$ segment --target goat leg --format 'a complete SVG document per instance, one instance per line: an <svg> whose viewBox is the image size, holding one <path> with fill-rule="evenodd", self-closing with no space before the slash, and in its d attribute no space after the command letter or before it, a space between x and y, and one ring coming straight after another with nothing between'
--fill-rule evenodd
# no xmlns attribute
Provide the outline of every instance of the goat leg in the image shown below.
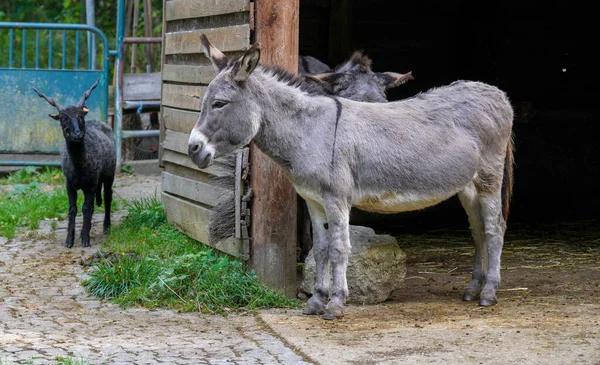
<svg viewBox="0 0 600 365"><path fill-rule="evenodd" d="M91 220L94 209L94 194L96 191L95 185L93 188L88 190L84 192L84 201L82 209L83 217L83 225L81 233L82 247L90 247L90 240Z"/></svg>
<svg viewBox="0 0 600 365"><path fill-rule="evenodd" d="M107 235L111 225L111 219L110 215L111 211L112 195L113 195L112 186L114 177L104 181L104 193L105 213L103 231Z"/></svg>
<svg viewBox="0 0 600 365"><path fill-rule="evenodd" d="M77 190L70 186L67 182L67 191L69 203L69 209L68 213L69 219L67 232L67 236L65 244L66 247L71 248L73 247L75 234L75 220L77 213Z"/></svg>

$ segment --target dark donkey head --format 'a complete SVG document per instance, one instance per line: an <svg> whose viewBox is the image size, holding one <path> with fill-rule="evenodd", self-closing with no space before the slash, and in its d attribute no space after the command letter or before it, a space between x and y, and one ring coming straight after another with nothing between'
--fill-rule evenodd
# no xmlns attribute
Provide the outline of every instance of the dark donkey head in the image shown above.
<svg viewBox="0 0 600 365"><path fill-rule="evenodd" d="M357 101L368 102L387 102L386 95L386 90L403 84L410 80L414 79L411 71L405 74L401 74L393 72L373 72L371 68L372 62L370 58L361 51L355 51L350 59L337 67L333 72L316 75L312 76L319 79L329 86L333 95Z"/></svg>
<svg viewBox="0 0 600 365"><path fill-rule="evenodd" d="M58 113L54 114L49 114L50 117L60 122L64 137L67 142L78 143L83 141L85 134L85 116L89 111L85 104L92 91L96 88L101 78L98 78L91 88L85 92L77 104L73 106L64 107L54 101L53 99L46 96L33 87L33 89L40 97L45 99L49 104L57 108Z"/></svg>

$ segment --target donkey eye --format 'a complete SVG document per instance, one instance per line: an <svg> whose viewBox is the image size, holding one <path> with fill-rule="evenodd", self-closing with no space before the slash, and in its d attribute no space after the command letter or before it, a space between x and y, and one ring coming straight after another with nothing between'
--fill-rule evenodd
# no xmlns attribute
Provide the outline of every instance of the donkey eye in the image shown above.
<svg viewBox="0 0 600 365"><path fill-rule="evenodd" d="M223 107L228 104L227 103L227 102L219 100L213 102L212 107L214 109L218 109Z"/></svg>

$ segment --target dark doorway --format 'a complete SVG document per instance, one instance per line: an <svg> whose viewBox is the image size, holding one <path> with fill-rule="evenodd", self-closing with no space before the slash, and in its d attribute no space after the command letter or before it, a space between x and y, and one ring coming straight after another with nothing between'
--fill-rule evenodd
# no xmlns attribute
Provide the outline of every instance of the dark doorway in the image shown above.
<svg viewBox="0 0 600 365"><path fill-rule="evenodd" d="M493 2L460 1L452 2L426 1L409 2L390 0L301 0L300 23L300 54L317 57L332 67L344 60L354 49L362 49L372 58L375 71L413 72L415 80L390 92L387 98L397 100L460 79L478 80L495 85L506 91L516 111L514 127L516 146L515 186L510 221L519 222L558 221L595 218L600 206L600 142L600 113L595 104L600 95L599 57L595 55L598 30L591 5L552 1L509 1ZM434 227L467 226L466 218L456 198L423 211L390 216L355 214L353 220L386 230L426 225Z"/></svg>

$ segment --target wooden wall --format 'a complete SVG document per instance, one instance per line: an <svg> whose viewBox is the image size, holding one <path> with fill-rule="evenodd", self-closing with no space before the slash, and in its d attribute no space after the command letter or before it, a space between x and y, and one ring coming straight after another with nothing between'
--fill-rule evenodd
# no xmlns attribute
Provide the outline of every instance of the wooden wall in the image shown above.
<svg viewBox="0 0 600 365"><path fill-rule="evenodd" d="M163 4L163 31L161 133L160 163L164 168L162 175L162 199L166 209L167 218L191 237L205 244L209 242L208 228L211 210L221 197L234 193L238 213L240 213L244 184L241 180L249 152L245 149L219 159L207 169L199 169L192 163L187 154L189 133L195 124L201 107L201 103L208 84L216 76L211 63L204 55L199 35L205 33L212 43L224 53L231 55L248 49L250 38L250 6L248 0L165 0ZM215 245L220 250L247 260L249 255L247 232L240 225L245 227L243 217L237 214L237 236ZM234 178L236 188L224 188L215 183L214 178Z"/></svg>

